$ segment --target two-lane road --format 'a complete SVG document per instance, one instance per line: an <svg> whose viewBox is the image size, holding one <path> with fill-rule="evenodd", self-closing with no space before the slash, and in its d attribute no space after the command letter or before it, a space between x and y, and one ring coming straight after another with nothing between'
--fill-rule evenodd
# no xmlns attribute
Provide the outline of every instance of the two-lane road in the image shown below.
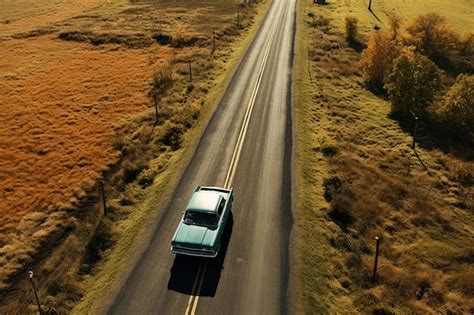
<svg viewBox="0 0 474 315"><path fill-rule="evenodd" d="M271 314L286 313L288 309L287 293L289 272L288 259L288 242L292 223L291 200L291 101L290 92L295 13L295 0L273 0L272 5L255 39L244 57L206 130L192 159L174 193L170 204L159 221L149 246L132 272L110 310L109 314ZM221 252L217 258L212 260L188 257L175 257L170 251L170 241L185 206L196 184L219 186L227 185L234 187L235 195L232 211L233 215L227 227Z"/></svg>

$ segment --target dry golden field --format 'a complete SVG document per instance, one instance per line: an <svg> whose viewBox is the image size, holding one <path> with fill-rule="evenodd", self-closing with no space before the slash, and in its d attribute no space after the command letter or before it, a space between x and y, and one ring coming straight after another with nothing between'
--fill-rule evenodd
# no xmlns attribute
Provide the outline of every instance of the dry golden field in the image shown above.
<svg viewBox="0 0 474 315"><path fill-rule="evenodd" d="M104 250L116 241L114 231L118 229L126 230L127 223L121 223L139 206L155 176L165 170L170 159L191 141L183 139L202 111L209 112L212 104L205 103L211 94L215 101L218 94L213 89L230 69L227 64L233 51L233 42L253 24L256 5L239 5L233 1L147 1L101 0L59 1L21 1L2 4L0 15L0 170L0 302L0 313L26 312L34 301L23 285L27 268L34 268L47 307L66 313L82 295L81 282L92 269ZM155 121L155 111L149 96L155 75L169 74L169 85L162 89L158 87L160 121ZM99 179L105 179L110 200L110 214L107 220L101 220L97 184ZM188 60L192 60L193 82L188 82ZM240 10L242 29L236 26L236 10ZM213 31L216 37L216 51L212 47ZM136 237L137 225L132 234Z"/></svg>
<svg viewBox="0 0 474 315"><path fill-rule="evenodd" d="M0 37L5 36L10 36L18 33L22 33L34 30L34 29L47 27L53 23L58 22L95 9L106 4L111 1L105 0L81 0L77 1L69 0L40 0L36 1L26 0L21 0L17 1L3 1L1 5L0 18Z"/></svg>
<svg viewBox="0 0 474 315"><path fill-rule="evenodd" d="M472 5L467 1L372 1L375 15L367 10L367 1L329 1L327 5L317 5L310 1L300 1L299 8L294 90L297 157L295 170L297 190L296 203L296 243L298 289L297 313L318 314L328 313L395 314L468 314L474 312L473 271L474 219L473 152L467 143L451 144L439 137L424 123L419 130L417 153L428 170L420 162L411 147L413 125L398 121L390 115L390 103L382 96L376 95L367 89L359 69L360 53L351 47L345 39L344 21L346 16L355 16L359 21L359 32L363 42L377 28L388 30L386 13L395 11L406 22L421 14L433 11L445 16L458 32L473 31ZM372 281L376 235L382 239L377 281ZM443 73L445 84L452 84L453 78L447 73Z"/></svg>

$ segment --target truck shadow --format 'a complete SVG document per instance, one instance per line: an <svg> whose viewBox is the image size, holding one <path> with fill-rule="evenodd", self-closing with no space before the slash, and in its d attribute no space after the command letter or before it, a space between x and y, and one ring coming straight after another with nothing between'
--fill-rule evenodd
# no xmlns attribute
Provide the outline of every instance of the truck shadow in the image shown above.
<svg viewBox="0 0 474 315"><path fill-rule="evenodd" d="M170 290L189 295L193 294L193 288L195 280L197 276L199 267L203 259L207 260L207 266L202 286L200 291L199 296L214 296L216 292L224 262L233 227L233 215L231 211L222 237L220 251L217 257L212 259L181 255L177 255L170 270L170 278L168 284L168 290Z"/></svg>

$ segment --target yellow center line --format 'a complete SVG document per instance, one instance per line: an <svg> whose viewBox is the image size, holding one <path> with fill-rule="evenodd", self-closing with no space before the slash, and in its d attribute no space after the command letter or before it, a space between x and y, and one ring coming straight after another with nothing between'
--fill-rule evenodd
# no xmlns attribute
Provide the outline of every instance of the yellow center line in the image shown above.
<svg viewBox="0 0 474 315"><path fill-rule="evenodd" d="M225 189L229 189L234 177L237 166L241 153L251 117L257 94L263 75L264 71L269 55L271 46L276 35L276 28L274 28L273 34L266 47L262 63L260 67L258 76L251 95L245 115L244 119L231 160L224 184ZM199 299L199 295L203 284L207 268L208 262L207 260L202 260L199 267L193 287L192 294L189 299L185 313L185 315L194 315L196 311Z"/></svg>
<svg viewBox="0 0 474 315"><path fill-rule="evenodd" d="M191 298L188 301L188 302L185 314L188 314L188 311L189 309L190 311L193 300L192 298L197 295L196 288L197 290L199 279L200 279L200 275L204 266L204 261L201 259L196 276L195 280L193 285Z"/></svg>

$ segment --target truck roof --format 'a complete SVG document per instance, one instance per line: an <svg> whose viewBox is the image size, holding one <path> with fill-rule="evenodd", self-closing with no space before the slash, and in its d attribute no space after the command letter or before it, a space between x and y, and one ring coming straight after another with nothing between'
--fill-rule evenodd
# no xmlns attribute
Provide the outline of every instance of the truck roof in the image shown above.
<svg viewBox="0 0 474 315"><path fill-rule="evenodd" d="M221 198L222 198L220 194L212 191L196 191L193 195L185 211L210 212L216 212Z"/></svg>

